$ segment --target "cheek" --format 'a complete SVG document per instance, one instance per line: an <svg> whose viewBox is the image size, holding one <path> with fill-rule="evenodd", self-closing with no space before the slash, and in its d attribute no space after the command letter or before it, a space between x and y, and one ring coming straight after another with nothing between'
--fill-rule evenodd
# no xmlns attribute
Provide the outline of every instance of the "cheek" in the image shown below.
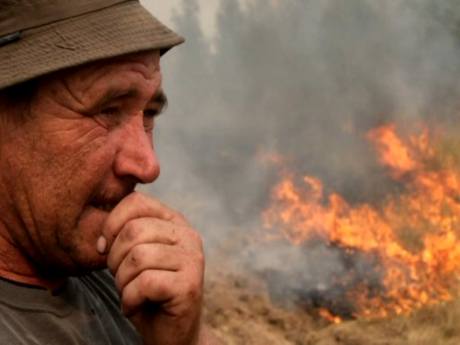
<svg viewBox="0 0 460 345"><path fill-rule="evenodd" d="M114 152L113 148L104 141L100 139L83 144L78 141L61 147L57 146L51 151L49 145L47 150L35 152L34 164L30 171L35 170L28 179L36 192L37 207L45 217L59 220L62 224L64 218L75 221L90 198L103 182L110 174ZM45 211L40 205L46 205Z"/></svg>
<svg viewBox="0 0 460 345"><path fill-rule="evenodd" d="M21 143L13 145L11 150L15 161L16 170L22 170L17 175L22 176L22 184L27 195L24 199L29 200L34 204L30 207L37 215L41 214L43 218L48 218L47 222L63 214L67 217L75 218L96 189L100 187L110 175L116 150L116 146L111 137L110 133L90 119L83 119L79 121L72 121L72 126L66 129L67 122L60 121L51 123L34 123L19 136Z"/></svg>
<svg viewBox="0 0 460 345"><path fill-rule="evenodd" d="M42 150L43 154L38 155L45 158L57 180L73 181L84 180L86 175L94 177L105 172L99 169L105 169L110 163L111 158L114 154L114 150L108 143L108 135L106 130L99 125L86 126L82 126L66 131L55 133L45 141Z"/></svg>

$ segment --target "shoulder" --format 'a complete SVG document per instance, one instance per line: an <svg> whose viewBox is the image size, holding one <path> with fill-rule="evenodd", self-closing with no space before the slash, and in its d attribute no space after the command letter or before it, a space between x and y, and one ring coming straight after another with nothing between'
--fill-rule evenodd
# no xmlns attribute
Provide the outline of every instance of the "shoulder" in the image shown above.
<svg viewBox="0 0 460 345"><path fill-rule="evenodd" d="M69 328L60 327L68 317L72 314L73 308L72 304L67 302L64 296L54 296L45 289L28 286L0 279L0 344L7 344L12 345L21 344L59 344L62 339L68 340L73 339L68 344L79 344L79 337L74 338ZM53 328L53 332L49 331Z"/></svg>

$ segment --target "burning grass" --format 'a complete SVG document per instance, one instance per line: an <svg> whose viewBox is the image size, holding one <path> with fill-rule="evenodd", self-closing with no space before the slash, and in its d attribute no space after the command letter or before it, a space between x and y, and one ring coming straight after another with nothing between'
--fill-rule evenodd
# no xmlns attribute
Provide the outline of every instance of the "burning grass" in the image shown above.
<svg viewBox="0 0 460 345"><path fill-rule="evenodd" d="M327 327L311 334L299 343L311 345L423 345L452 345L460 343L460 300L442 303L434 307L422 309L408 316L401 316L390 319L382 320L358 320Z"/></svg>
<svg viewBox="0 0 460 345"><path fill-rule="evenodd" d="M284 238L296 246L302 246L318 240L343 251L345 255L353 256L366 255L377 263L372 271L379 276L379 283L375 283L374 275L357 275L351 270L347 274L335 277L334 286L342 287L345 292L344 298L353 303L352 315L356 318L379 318L410 313L423 307L452 300L458 295L460 276L460 163L458 155L448 155L445 142L422 127L417 133L404 138L398 135L395 125L391 124L374 129L367 134L367 139L374 145L379 161L387 170L392 179L401 184L403 192L390 195L379 203L352 205L342 196L336 193L325 195L321 180L310 176L298 177L282 166L282 179L273 189L271 206L264 213L265 226L270 230L270 235L276 239ZM321 311L322 315L334 322L338 322L336 311L326 304Z"/></svg>
<svg viewBox="0 0 460 345"><path fill-rule="evenodd" d="M250 272L233 271L226 266L220 264L208 271L208 280L206 292L206 300L205 319L225 345L241 345L245 344L258 345L274 344L279 345L432 345L460 345L460 300L440 303L435 306L426 307L408 314L386 319L360 320L345 321L339 324L330 323L314 314L301 308L287 308L274 303L267 293L268 288Z"/></svg>
<svg viewBox="0 0 460 345"><path fill-rule="evenodd" d="M319 179L309 176L300 177L288 171L282 156L270 156L272 163L280 167L281 179L273 189L270 206L264 213L266 241L254 253L264 264L263 269L245 270L239 265L237 273L218 263L208 274L207 299L205 318L225 344L384 345L456 345L460 343L460 141L429 131L422 127L414 134L401 136L394 125L386 125L369 132L366 137L375 147L378 161L387 169L389 176L401 186L396 193L390 191L385 199L365 204L354 204L338 193L325 193L323 185ZM236 242L238 250L246 246ZM243 262L254 262L255 256ZM272 259L279 256L277 265ZM254 241L260 246L260 237Z"/></svg>

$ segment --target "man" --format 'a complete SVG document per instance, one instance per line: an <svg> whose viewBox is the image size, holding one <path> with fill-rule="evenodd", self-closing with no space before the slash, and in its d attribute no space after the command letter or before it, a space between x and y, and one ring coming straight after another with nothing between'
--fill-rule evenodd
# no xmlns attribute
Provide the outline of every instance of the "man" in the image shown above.
<svg viewBox="0 0 460 345"><path fill-rule="evenodd" d="M156 115L160 113L166 101L161 85L160 56L184 40L155 19L136 0L0 0L0 344L203 344L212 342L200 321L204 264L201 238L182 215L158 201L134 191L136 184L153 182L159 176L159 164L151 141Z"/></svg>

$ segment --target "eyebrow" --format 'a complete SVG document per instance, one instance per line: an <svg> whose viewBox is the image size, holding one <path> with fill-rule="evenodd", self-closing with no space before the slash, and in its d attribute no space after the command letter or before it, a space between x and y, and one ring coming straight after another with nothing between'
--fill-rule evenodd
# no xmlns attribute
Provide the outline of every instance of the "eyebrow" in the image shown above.
<svg viewBox="0 0 460 345"><path fill-rule="evenodd" d="M139 96L139 91L135 88L125 89L127 90L114 89L110 89L106 91L102 97L98 99L96 103L92 108L93 112L103 107L107 104L115 100L122 98L136 97ZM147 104L151 106L154 105L158 106L158 113L162 112L164 108L168 106L168 100L166 95L162 88L159 88L152 97Z"/></svg>

